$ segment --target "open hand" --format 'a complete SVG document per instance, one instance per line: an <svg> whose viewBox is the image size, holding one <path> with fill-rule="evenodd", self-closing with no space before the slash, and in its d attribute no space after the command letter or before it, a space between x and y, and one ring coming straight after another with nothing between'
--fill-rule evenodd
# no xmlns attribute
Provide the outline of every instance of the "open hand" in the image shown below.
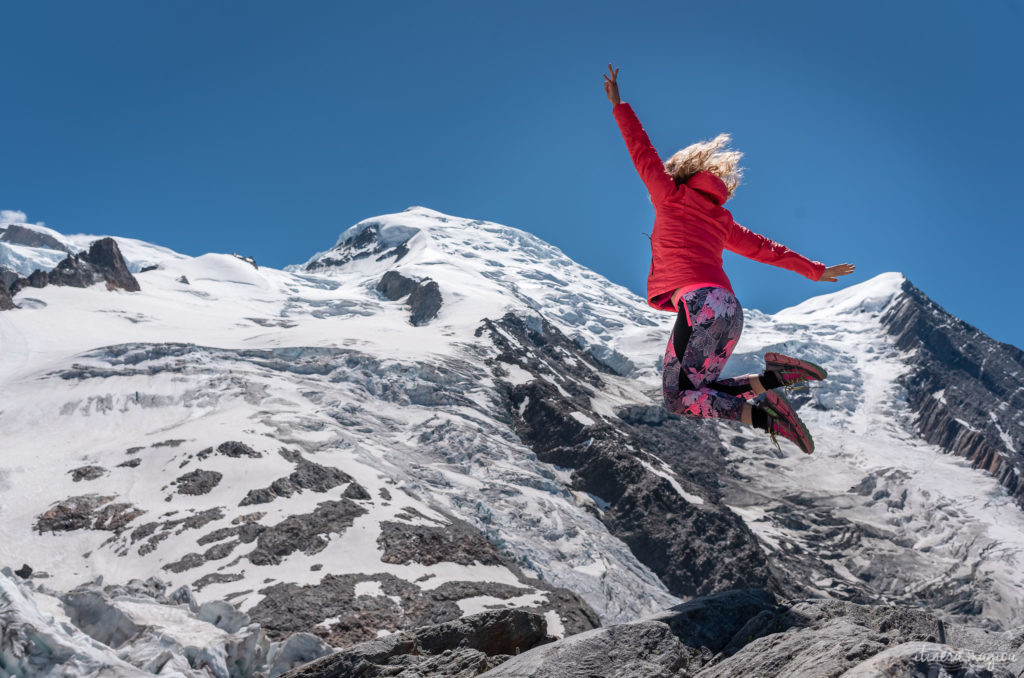
<svg viewBox="0 0 1024 678"><path fill-rule="evenodd" d="M837 282L837 277L847 275L851 273L855 270L855 266L849 263L845 263L836 266L828 267L824 270L819 280L820 281Z"/></svg>
<svg viewBox="0 0 1024 678"><path fill-rule="evenodd" d="M617 80L618 68L613 69L611 64L609 62L608 66L610 78L608 74L604 76L604 86L606 94L613 105L621 103L618 89Z"/></svg>

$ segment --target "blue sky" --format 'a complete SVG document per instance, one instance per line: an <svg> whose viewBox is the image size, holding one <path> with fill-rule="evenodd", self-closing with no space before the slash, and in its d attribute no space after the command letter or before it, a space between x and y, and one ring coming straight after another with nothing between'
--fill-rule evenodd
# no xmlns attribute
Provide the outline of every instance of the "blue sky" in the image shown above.
<svg viewBox="0 0 1024 678"><path fill-rule="evenodd" d="M745 154L746 182L727 205L739 222L829 265L851 260L858 270L839 284L822 283L726 254L726 269L744 306L770 312L885 271L900 270L941 305L999 340L1024 346L1019 270L1024 244L1019 206L1024 110L1024 5L1015 0L964 2L513 2L104 2L10 2L0 6L5 51L0 73L0 116L5 134L0 172L0 208L20 211L61 231L104 233L147 239L192 255L235 250L278 268L331 246L341 230L364 218L420 204L455 215L495 221L530 231L612 280L642 295L649 266L649 233L653 212L615 126L601 81L609 60L620 68L620 86L662 155L726 130Z"/></svg>

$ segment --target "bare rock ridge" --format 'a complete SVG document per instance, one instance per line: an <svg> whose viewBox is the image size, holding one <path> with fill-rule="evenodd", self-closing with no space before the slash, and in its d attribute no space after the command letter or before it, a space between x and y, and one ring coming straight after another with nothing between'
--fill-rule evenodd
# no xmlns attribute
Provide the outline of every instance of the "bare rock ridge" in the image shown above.
<svg viewBox="0 0 1024 678"><path fill-rule="evenodd" d="M482 676L518 678L591 678L595 676L647 676L661 678L727 678L752 675L761 678L809 678L834 677L855 678L939 676L1011 678L1024 669L1024 635L1021 631L996 633L958 624L945 624L926 612L903 607L863 605L822 599L781 600L764 590L733 590L695 599L637 621L597 629L545 644L511 658ZM300 668L290 675L303 675Z"/></svg>
<svg viewBox="0 0 1024 678"><path fill-rule="evenodd" d="M542 615L514 609L483 612L440 624L422 627L406 632L400 632L353 646L314 661L284 675L288 678L339 678L343 676L464 676L478 675L504 662L511 656L554 640L547 632L546 621Z"/></svg>
<svg viewBox="0 0 1024 678"><path fill-rule="evenodd" d="M899 379L907 391L911 407L918 415L917 428L924 439L952 453L969 459L974 467L988 471L1024 506L1024 393L1019 378L1024 374L1024 351L990 338L974 327L952 316L906 280L901 293L882 318L882 325L894 337L898 349L913 352L907 359L913 369Z"/></svg>
<svg viewBox="0 0 1024 678"><path fill-rule="evenodd" d="M7 285L2 281L0 281L0 311L14 309L16 306Z"/></svg>
<svg viewBox="0 0 1024 678"><path fill-rule="evenodd" d="M442 306L442 298L438 284L434 281L427 279L418 282L393 270L389 270L382 277L375 288L388 299L394 302L408 295L407 302L411 309L410 322L415 326L424 325L436 316Z"/></svg>
<svg viewBox="0 0 1024 678"><path fill-rule="evenodd" d="M613 534L626 543L640 562L648 566L673 594L682 597L707 594L727 589L752 587L784 590L771 571L766 556L744 521L697 482L677 477L662 458L647 451L650 446L639 441L615 419L600 420L588 403L602 385L601 373L612 371L545 321L539 319L532 327L512 313L496 321L486 320L480 331L489 333L498 352L491 368L499 381L506 371L502 364L516 366L533 374L533 381L507 386L507 411L521 439L531 447L540 460L572 470L572 489L595 497L595 512ZM701 434L698 426L696 436L680 436L664 447L694 447L695 456L707 457L717 446L717 439ZM683 484L693 489L687 499ZM583 421L575 414L585 412Z"/></svg>
<svg viewBox="0 0 1024 678"><path fill-rule="evenodd" d="M137 280L130 272L114 239L108 237L93 242L88 251L75 254L69 253L49 274L38 269L27 277L19 277L0 291L0 310L9 310L16 307L12 299L15 294L28 287L42 288L48 285L87 287L99 281L105 281L108 289L121 289L134 292L141 289ZM41 237L50 237L43 234L37 234Z"/></svg>
<svg viewBox="0 0 1024 678"><path fill-rule="evenodd" d="M17 224L9 224L0 233L0 240L18 245L43 248L70 253L66 246L49 234Z"/></svg>

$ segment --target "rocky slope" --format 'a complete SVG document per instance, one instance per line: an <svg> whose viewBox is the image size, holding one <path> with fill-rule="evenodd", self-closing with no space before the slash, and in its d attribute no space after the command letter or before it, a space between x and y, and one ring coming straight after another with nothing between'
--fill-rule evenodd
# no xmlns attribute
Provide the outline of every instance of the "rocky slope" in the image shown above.
<svg viewBox="0 0 1024 678"><path fill-rule="evenodd" d="M961 373L935 367L942 338L965 352L982 339L962 336L897 274L889 274L770 316L748 310L745 333L729 367L732 373L756 372L767 349L803 355L827 367L831 379L794 398L819 445L810 458L736 424L686 420L663 411L658 368L672 319L521 230L412 208L355 224L329 250L282 272L227 254L191 258L139 241L117 238L125 268L141 286L134 294L99 281L80 290L50 285L19 289L16 308L0 313L0 420L7 446L0 470L0 564L34 567L30 577L64 593L101 574L114 586L159 574L170 591L187 585L199 603L228 600L274 643L307 632L337 650L397 632L412 634L385 653L414 640L419 628L506 609L539 616L552 640L643 619L693 597L754 588L778 600L826 599L859 605L925 605L937 619L996 631L1020 625L1024 520L1005 480L1019 454L1014 392L1006 390L1019 352L990 350ZM989 446L1004 445L1001 466L972 464L935 444L913 392L951 384L1007 405L1005 414L959 408L951 413ZM24 277L55 253L49 240L30 245L0 240L0 257ZM16 237L34 230L77 252L101 237L64 235L25 222ZM495 664L485 653L440 659L485 668Z"/></svg>

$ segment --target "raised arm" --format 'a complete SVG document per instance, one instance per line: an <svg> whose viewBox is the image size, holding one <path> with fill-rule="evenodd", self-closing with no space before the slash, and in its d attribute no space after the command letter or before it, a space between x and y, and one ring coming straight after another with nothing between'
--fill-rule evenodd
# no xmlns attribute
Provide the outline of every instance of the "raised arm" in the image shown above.
<svg viewBox="0 0 1024 678"><path fill-rule="evenodd" d="M662 200L674 190L675 183L665 170L662 162L629 104L621 101L618 89L617 78L618 70L609 65L609 74L604 76L605 80L604 85L606 93L613 106L613 114L617 122L633 162L653 201L657 202Z"/></svg>

